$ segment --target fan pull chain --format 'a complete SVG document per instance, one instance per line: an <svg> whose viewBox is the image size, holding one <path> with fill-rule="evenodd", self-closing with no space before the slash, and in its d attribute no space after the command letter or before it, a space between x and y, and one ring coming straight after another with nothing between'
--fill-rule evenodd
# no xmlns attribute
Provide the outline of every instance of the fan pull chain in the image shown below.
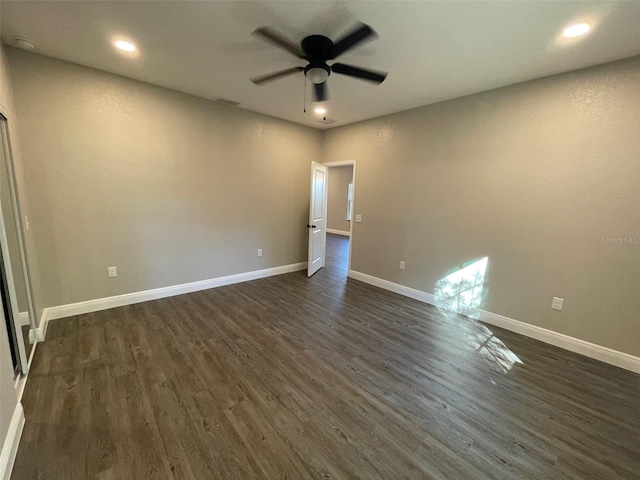
<svg viewBox="0 0 640 480"><path fill-rule="evenodd" d="M303 113L306 113L306 105L307 87L307 79L305 74L304 94L304 98Z"/></svg>

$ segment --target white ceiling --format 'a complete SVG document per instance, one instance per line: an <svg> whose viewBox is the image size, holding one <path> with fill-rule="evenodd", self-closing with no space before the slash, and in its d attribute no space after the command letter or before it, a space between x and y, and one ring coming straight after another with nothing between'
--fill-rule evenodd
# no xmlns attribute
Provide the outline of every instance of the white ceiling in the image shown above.
<svg viewBox="0 0 640 480"><path fill-rule="evenodd" d="M303 113L304 76L300 74L256 87L249 78L304 62L250 35L258 26L272 26L297 42L308 34L323 34L335 39L360 20L377 30L379 38L343 55L338 61L390 73L381 86L334 74L329 80L328 116L338 121L330 126L342 125L485 90L640 54L640 2L506 1L457 1L443 2L409 1L212 1L206 2L162 1L1 1L1 32L3 41L11 46L13 36L23 36L36 44L35 52L108 71L207 98L223 97L241 102L239 107L323 129L314 113ZM579 20L592 23L595 29L585 37L571 40L561 39L562 28ZM110 43L118 36L133 40L139 47L138 55L126 56L116 51Z"/></svg>

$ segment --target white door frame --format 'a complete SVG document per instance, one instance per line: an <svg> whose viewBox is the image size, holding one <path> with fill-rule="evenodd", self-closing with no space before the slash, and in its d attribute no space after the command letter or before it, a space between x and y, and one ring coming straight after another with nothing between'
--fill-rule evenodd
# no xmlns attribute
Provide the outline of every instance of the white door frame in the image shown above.
<svg viewBox="0 0 640 480"><path fill-rule="evenodd" d="M327 162L321 164L329 169L328 177L330 177L330 173L331 167L352 166L353 168L352 178L353 190L353 206L352 219L350 222L350 229L348 259L347 277L351 271L351 262L353 245L354 231L353 225L355 222L356 186L356 159L350 160ZM328 196L325 196L325 201L327 201Z"/></svg>

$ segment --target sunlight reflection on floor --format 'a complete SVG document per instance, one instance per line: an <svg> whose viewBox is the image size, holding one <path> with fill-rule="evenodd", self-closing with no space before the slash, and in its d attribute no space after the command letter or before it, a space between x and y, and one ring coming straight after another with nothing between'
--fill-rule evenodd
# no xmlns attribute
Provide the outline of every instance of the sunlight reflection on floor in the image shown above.
<svg viewBox="0 0 640 480"><path fill-rule="evenodd" d="M485 278L488 262L488 256L468 263L464 266L448 274L436 283L434 294L436 306L443 310L468 317L472 320L469 331L465 337L466 344L474 349L497 370L503 373L508 372L514 365L523 363L489 328L477 321L482 306L486 297Z"/></svg>
<svg viewBox="0 0 640 480"><path fill-rule="evenodd" d="M489 328L477 321L472 320L472 332L466 337L467 344L478 351L480 355L499 371L503 373L507 372L516 364L524 365L521 359L500 340Z"/></svg>

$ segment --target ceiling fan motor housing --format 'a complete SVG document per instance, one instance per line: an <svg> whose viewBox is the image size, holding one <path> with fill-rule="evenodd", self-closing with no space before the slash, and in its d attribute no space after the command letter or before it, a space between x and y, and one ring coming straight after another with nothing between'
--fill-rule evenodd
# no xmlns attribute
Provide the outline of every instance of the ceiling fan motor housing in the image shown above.
<svg viewBox="0 0 640 480"><path fill-rule="evenodd" d="M329 59L333 58L334 43L328 37L320 35L311 35L304 38L301 43L302 50L305 54L305 58L310 62L318 61L325 62Z"/></svg>
<svg viewBox="0 0 640 480"><path fill-rule="evenodd" d="M312 83L317 84L323 83L327 79L331 72L330 68L325 62L332 57L334 45L332 41L327 37L320 35L312 35L304 38L301 43L301 47L305 55L305 59L310 62L304 69L304 74Z"/></svg>

